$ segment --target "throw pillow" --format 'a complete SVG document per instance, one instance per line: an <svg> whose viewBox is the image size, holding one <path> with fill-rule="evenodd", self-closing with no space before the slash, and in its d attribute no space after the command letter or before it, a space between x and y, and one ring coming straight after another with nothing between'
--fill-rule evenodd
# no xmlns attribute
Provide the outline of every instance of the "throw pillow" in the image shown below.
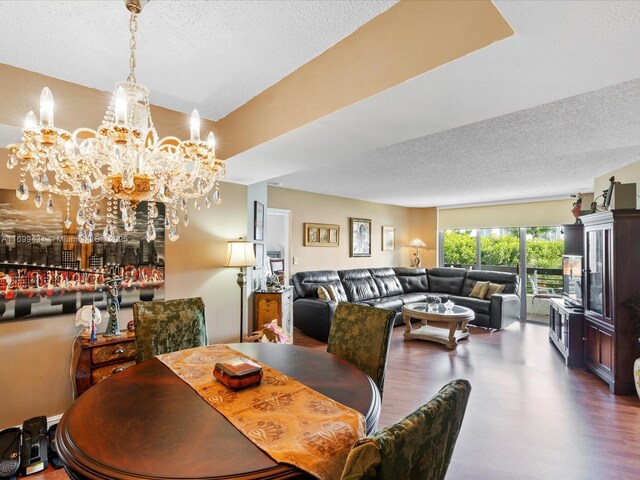
<svg viewBox="0 0 640 480"><path fill-rule="evenodd" d="M476 282L473 287L472 291L470 292L469 297L473 297L481 299L484 299L489 287L490 281L485 281L487 282Z"/></svg>
<svg viewBox="0 0 640 480"><path fill-rule="evenodd" d="M337 297L335 287L332 285L327 285L327 289L329 296L330 300L335 301L337 301Z"/></svg>
<svg viewBox="0 0 640 480"><path fill-rule="evenodd" d="M326 288L322 286L319 286L317 289L317 294L319 299L326 300L330 300L330 297L328 292Z"/></svg>
<svg viewBox="0 0 640 480"><path fill-rule="evenodd" d="M495 294L500 293L505 289L505 285L503 284L498 284L490 283L487 292L485 296L485 299L489 299Z"/></svg>

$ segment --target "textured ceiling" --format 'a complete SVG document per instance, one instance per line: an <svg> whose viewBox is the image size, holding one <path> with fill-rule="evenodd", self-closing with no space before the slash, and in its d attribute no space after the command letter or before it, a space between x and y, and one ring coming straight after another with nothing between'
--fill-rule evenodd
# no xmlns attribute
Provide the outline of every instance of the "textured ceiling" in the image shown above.
<svg viewBox="0 0 640 480"><path fill-rule="evenodd" d="M348 162L320 166L278 179L284 186L293 185L298 189L408 206L424 206L425 198L433 205L447 205L551 196L592 190L594 177L640 158L640 80L633 81L537 107L452 129L362 154ZM346 190L345 179L352 180Z"/></svg>
<svg viewBox="0 0 640 480"><path fill-rule="evenodd" d="M640 2L585 1L557 2L499 1L496 5L515 30L516 35L365 100L234 157L229 162L229 179L246 183L269 180L290 188L409 206L431 206L564 195L583 189L592 189L594 177L639 159L640 132L637 85L633 83L582 97L570 98L640 78ZM612 119L603 125L600 118ZM584 100L584 113L578 108ZM568 98L566 102L546 104Z"/></svg>
<svg viewBox="0 0 640 480"><path fill-rule="evenodd" d="M593 187L593 177L640 159L640 1L495 1L496 5L514 29L516 35L364 100L233 157L228 161L228 180L248 184L265 181L278 182L284 187L408 206L446 205L564 195ZM335 1L200 2L152 0L140 19L138 80L151 89L153 103L186 112L197 106L205 117L216 119L231 111L305 63L390 6L393 2ZM120 1L15 1L0 0L0 63L5 63L108 91L128 74L127 16ZM14 130L0 129L0 136L15 136Z"/></svg>
<svg viewBox="0 0 640 480"><path fill-rule="evenodd" d="M315 57L391 6L395 1L312 0L298 1L223 1L153 0L145 8L138 21L137 80L150 89L152 103L186 113L197 107L202 116L214 120L221 118ZM112 91L115 83L126 79L129 67L128 13L121 0L21 1L1 0L0 5L0 62L105 91Z"/></svg>

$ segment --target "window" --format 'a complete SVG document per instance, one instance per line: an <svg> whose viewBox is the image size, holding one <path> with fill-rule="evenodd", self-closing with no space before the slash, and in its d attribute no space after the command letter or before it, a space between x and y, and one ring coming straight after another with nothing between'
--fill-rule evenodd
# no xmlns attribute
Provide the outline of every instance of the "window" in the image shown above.
<svg viewBox="0 0 640 480"><path fill-rule="evenodd" d="M506 227L478 229L458 229L444 230L441 235L442 253L442 265L447 266L519 273L522 284L526 286L526 309L522 312L530 320L548 322L549 298L562 295L562 273L561 269L564 241L561 227L552 226L527 227ZM521 237L525 243L521 249Z"/></svg>

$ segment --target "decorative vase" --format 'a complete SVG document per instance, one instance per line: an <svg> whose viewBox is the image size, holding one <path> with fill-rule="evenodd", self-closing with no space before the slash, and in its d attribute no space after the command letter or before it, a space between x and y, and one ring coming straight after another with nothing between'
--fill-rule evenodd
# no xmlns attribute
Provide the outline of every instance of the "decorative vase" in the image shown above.
<svg viewBox="0 0 640 480"><path fill-rule="evenodd" d="M444 305L446 310L452 310L455 304L449 298L446 303Z"/></svg>
<svg viewBox="0 0 640 480"><path fill-rule="evenodd" d="M437 312L442 301L440 297L436 295L428 295L426 301L428 305L428 311L431 312Z"/></svg>
<svg viewBox="0 0 640 480"><path fill-rule="evenodd" d="M108 337L118 336L122 334L119 329L118 316L119 309L118 290L119 285L122 280L119 276L105 282L107 286L107 300L108 322L107 327L103 336Z"/></svg>
<svg viewBox="0 0 640 480"><path fill-rule="evenodd" d="M640 398L640 358L637 358L634 363L633 371L634 379L635 386L638 397Z"/></svg>

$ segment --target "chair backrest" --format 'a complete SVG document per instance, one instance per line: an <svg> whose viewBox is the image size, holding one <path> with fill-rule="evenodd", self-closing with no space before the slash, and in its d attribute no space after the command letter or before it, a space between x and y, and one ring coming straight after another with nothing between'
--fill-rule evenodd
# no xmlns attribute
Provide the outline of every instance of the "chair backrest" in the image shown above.
<svg viewBox="0 0 640 480"><path fill-rule="evenodd" d="M395 315L394 311L378 308L341 302L337 307L331 324L327 346L327 352L338 356L356 366L372 378L376 384L382 397L388 352Z"/></svg>
<svg viewBox="0 0 640 480"><path fill-rule="evenodd" d="M379 431L372 436L357 441L348 456L341 480L353 480L375 478L381 480L423 479L428 480L444 480L461 426L471 389L468 381L459 379L448 383L427 403L398 422Z"/></svg>
<svg viewBox="0 0 640 480"><path fill-rule="evenodd" d="M207 336L204 305L201 297L163 301L137 302L133 304L133 312L136 349L136 362L140 363L157 355L200 346L207 344Z"/></svg>

